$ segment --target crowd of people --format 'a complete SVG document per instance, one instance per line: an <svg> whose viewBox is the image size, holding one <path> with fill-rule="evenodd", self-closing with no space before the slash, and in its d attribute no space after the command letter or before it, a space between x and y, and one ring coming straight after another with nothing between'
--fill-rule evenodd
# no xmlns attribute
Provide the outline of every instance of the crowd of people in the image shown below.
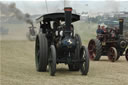
<svg viewBox="0 0 128 85"><path fill-rule="evenodd" d="M102 26L98 25L98 28L96 32L98 33L96 34L105 34L107 32L105 26L104 25Z"/></svg>
<svg viewBox="0 0 128 85"><path fill-rule="evenodd" d="M114 38L114 37L118 36L119 32L119 29L117 27L109 28L103 25L98 25L98 27L97 32L96 30L97 35L104 34L110 34L110 36Z"/></svg>

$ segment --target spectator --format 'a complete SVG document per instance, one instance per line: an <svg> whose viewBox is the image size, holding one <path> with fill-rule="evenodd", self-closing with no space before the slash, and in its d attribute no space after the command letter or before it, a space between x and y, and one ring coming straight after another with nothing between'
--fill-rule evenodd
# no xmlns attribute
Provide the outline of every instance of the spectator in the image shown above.
<svg viewBox="0 0 128 85"><path fill-rule="evenodd" d="M103 34L103 30L101 28L99 24L98 27L98 28L96 32L98 33L96 34Z"/></svg>
<svg viewBox="0 0 128 85"><path fill-rule="evenodd" d="M102 29L103 33L102 34L106 33L107 32L105 26L102 26Z"/></svg>

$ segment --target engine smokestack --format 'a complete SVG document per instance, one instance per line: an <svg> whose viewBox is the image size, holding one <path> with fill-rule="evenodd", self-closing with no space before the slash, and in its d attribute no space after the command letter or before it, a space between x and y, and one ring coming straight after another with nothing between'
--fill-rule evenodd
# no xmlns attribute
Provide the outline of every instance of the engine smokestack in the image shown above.
<svg viewBox="0 0 128 85"><path fill-rule="evenodd" d="M69 31L70 31L71 25L72 20L71 22L72 19L72 8L70 7L66 7L64 8L65 14L65 20L66 30Z"/></svg>
<svg viewBox="0 0 128 85"><path fill-rule="evenodd" d="M119 32L122 36L123 34L123 25L124 19L119 19Z"/></svg>

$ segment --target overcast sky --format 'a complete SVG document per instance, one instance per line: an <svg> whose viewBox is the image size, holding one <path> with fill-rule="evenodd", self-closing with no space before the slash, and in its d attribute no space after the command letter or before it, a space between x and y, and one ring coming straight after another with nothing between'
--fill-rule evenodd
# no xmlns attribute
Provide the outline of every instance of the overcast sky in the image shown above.
<svg viewBox="0 0 128 85"><path fill-rule="evenodd" d="M119 11L123 10L128 11L128 0L108 0L110 1L106 0L65 0L66 6L70 6L74 8L72 9L76 9L77 12L87 11L92 12L97 12L97 11L99 12L112 11L114 10ZM15 2L18 9L19 8L21 10L25 13L36 14L40 14L47 13L46 5L45 0L4 0L0 0L1 1L4 3L9 4L13 2ZM54 12L58 9L63 9L64 7L64 0L46 0L47 1L48 11L49 12Z"/></svg>

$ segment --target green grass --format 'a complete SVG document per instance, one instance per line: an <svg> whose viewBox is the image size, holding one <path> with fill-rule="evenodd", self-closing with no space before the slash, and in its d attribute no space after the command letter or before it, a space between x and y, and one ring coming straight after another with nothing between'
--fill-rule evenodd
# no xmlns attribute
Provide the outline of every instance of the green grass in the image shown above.
<svg viewBox="0 0 128 85"><path fill-rule="evenodd" d="M87 45L90 39L95 38L96 38L96 34L97 24L93 23L90 23L90 24L86 22L82 21L74 23L75 31L76 33L80 34L83 44L86 44Z"/></svg>
<svg viewBox="0 0 128 85"><path fill-rule="evenodd" d="M26 39L26 34L28 31L28 27L31 25L25 24L3 24L4 27L9 29L9 31L8 35L2 36L2 40L26 40L27 38ZM80 34L82 40L86 45L91 38L95 38L96 34L97 24L91 23L92 24L88 24L88 22L80 21L73 23L74 24L75 32L79 34ZM38 31L39 26L36 24L35 24L37 28Z"/></svg>

